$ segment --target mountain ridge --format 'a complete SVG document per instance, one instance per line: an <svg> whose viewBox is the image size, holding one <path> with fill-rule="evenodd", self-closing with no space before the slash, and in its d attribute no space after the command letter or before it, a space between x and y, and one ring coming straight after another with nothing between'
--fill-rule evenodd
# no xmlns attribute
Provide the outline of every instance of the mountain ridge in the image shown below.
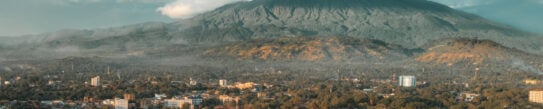
<svg viewBox="0 0 543 109"><path fill-rule="evenodd" d="M185 40L192 42L220 42L225 41L229 42L263 38L271 38L281 36L349 36L353 37L377 39L413 48L424 45L429 41L436 40L443 38L453 38L457 37L487 39L495 41L511 47L516 47L531 52L541 52L542 47L538 42L543 38L536 35L520 31L507 26L492 22L471 14L454 10L443 5L427 1L393 0L388 1L370 0L341 0L352 2L353 7L345 8L338 8L334 3L342 5L343 4L328 0L258 0L253 2L242 2L225 6L213 11L197 16L189 21L196 22L194 26L190 26L183 31L180 31ZM302 1L319 1L306 4L302 4L302 8L294 6L281 6L296 4L291 2L300 2ZM382 6L373 6L374 8L363 7L366 6L371 6L375 4L389 4ZM411 5L418 2L422 2L428 5ZM437 10L425 10L427 7L439 9ZM409 5L403 5L403 3L412 3ZM334 8L326 8L335 6Z"/></svg>
<svg viewBox="0 0 543 109"><path fill-rule="evenodd" d="M508 26L492 22L475 15L455 10L438 3L422 0L289 0L255 0L248 2L240 2L226 5L217 9L191 18L170 23L151 22L120 27L89 30L68 30L21 38L14 42L6 45L0 44L0 50L8 52L0 53L0 56L7 56L24 57L28 54L49 54L54 56L87 55L92 56L110 54L118 54L122 55L136 51L145 51L151 49L168 49L173 46L185 45L182 47L220 45L226 43L266 38L272 39L285 36L290 37L348 37L374 39L412 49L420 48L433 41L450 38L470 38L491 40L507 47L521 50L528 53L543 54L543 37L515 29ZM37 57L47 57L45 56L33 56Z"/></svg>

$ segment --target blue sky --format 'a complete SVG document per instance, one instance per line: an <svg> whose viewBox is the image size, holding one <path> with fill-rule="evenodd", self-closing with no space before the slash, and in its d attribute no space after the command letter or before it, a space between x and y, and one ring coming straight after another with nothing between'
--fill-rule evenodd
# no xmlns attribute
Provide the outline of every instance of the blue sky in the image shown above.
<svg viewBox="0 0 543 109"><path fill-rule="evenodd" d="M60 30L61 29L83 29L109 27L140 23L151 21L156 21L169 22L170 18L159 13L156 9L173 0L164 0L160 1L156 0L0 0L0 36L29 34L33 34Z"/></svg>
<svg viewBox="0 0 543 109"><path fill-rule="evenodd" d="M27 34L35 34L60 30L61 29L86 29L110 27L154 21L167 22L171 22L177 18L188 18L202 12L208 11L224 4L243 0L0 0L0 36L13 36ZM543 11L543 0L430 0L448 5L454 8L479 15L492 20L516 27L523 30L539 33L543 33Z"/></svg>

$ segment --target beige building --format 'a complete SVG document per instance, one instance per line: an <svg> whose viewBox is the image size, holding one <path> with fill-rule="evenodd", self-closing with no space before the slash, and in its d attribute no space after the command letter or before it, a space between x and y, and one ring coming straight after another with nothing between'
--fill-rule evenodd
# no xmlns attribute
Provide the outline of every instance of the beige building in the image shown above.
<svg viewBox="0 0 543 109"><path fill-rule="evenodd" d="M244 89L249 89L254 87L255 83L251 82L247 82L245 83L236 83L235 87L243 90Z"/></svg>
<svg viewBox="0 0 543 109"><path fill-rule="evenodd" d="M129 100L116 98L112 100L111 99L103 100L102 102L102 106L106 106L107 107L112 106L112 108L117 109L129 109L129 106L128 101Z"/></svg>
<svg viewBox="0 0 543 109"><path fill-rule="evenodd" d="M233 97L226 95L221 95L217 98L223 103L234 102L236 103L239 102L240 98L238 97Z"/></svg>
<svg viewBox="0 0 543 109"><path fill-rule="evenodd" d="M94 86L100 86L101 85L100 76L96 76L96 77L91 78L91 85Z"/></svg>
<svg viewBox="0 0 543 109"><path fill-rule="evenodd" d="M119 99L117 97L114 101L114 108L117 109L129 109L129 107L128 100L124 99Z"/></svg>
<svg viewBox="0 0 543 109"><path fill-rule="evenodd" d="M535 90L531 90L529 93L529 101L532 102L543 104L543 89L533 89Z"/></svg>
<svg viewBox="0 0 543 109"><path fill-rule="evenodd" d="M183 108L183 105L186 104L190 104L190 101L185 99L166 99L168 100L164 100L165 106L167 108Z"/></svg>
<svg viewBox="0 0 543 109"><path fill-rule="evenodd" d="M222 87L227 87L228 85L227 80L223 79L219 80L219 86Z"/></svg>
<svg viewBox="0 0 543 109"><path fill-rule="evenodd" d="M541 83L541 81L539 80L530 79L526 79L525 78L524 83L530 85L535 85Z"/></svg>

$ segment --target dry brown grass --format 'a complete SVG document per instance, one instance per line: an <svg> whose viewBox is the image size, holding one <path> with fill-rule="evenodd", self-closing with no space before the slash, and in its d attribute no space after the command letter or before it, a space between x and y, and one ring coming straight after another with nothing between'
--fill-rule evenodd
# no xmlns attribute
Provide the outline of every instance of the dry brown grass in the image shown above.
<svg viewBox="0 0 543 109"><path fill-rule="evenodd" d="M285 60L292 59L310 61L323 60L328 59L336 61L344 60L353 57L367 57L379 59L383 59L388 52L390 52L389 48L385 45L374 44L371 40L339 37L297 37L293 38L281 38L269 40L258 40L245 43L240 43L228 45L221 47L208 50L203 54L208 55L225 55L242 59L278 60ZM349 44L345 42L349 40Z"/></svg>
<svg viewBox="0 0 543 109"><path fill-rule="evenodd" d="M450 65L462 62L469 62L475 64L481 64L488 60L501 60L508 59L510 55L507 52L508 48L506 48L498 44L491 41L486 41L462 39L458 39L450 42L444 45L438 45L430 49L425 53L416 58L417 61L422 62L433 62L443 64L448 64Z"/></svg>

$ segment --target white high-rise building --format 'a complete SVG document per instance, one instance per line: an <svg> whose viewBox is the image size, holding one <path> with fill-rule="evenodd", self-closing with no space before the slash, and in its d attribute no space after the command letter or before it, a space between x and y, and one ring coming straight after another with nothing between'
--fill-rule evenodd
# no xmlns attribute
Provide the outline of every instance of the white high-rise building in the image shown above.
<svg viewBox="0 0 543 109"><path fill-rule="evenodd" d="M228 85L227 80L223 79L219 80L219 83L220 87L227 87Z"/></svg>
<svg viewBox="0 0 543 109"><path fill-rule="evenodd" d="M91 78L91 85L94 86L100 86L101 84L100 80L100 76L96 76L96 77Z"/></svg>
<svg viewBox="0 0 543 109"><path fill-rule="evenodd" d="M128 99L127 101L127 99L123 99L115 98L114 103L114 108L117 109L129 109Z"/></svg>
<svg viewBox="0 0 543 109"><path fill-rule="evenodd" d="M399 76L399 81L398 79L399 85L399 86L406 87L416 87L416 77L411 75L406 76L406 75L402 76Z"/></svg>

